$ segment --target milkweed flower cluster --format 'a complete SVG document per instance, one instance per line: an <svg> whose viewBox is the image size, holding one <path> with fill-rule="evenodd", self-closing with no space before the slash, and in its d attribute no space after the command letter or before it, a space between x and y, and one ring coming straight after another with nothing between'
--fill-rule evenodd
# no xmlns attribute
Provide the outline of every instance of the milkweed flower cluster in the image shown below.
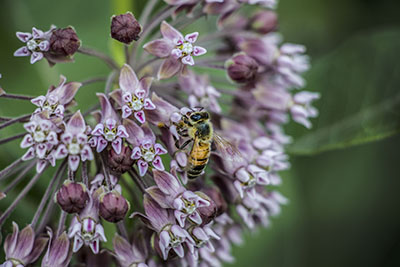
<svg viewBox="0 0 400 267"><path fill-rule="evenodd" d="M232 246L242 243L242 232L246 229L254 230L261 226L266 226L288 201L277 189L282 182L280 172L291 168L285 146L293 139L284 133L283 126L291 119L309 129L312 125L310 120L319 114L311 104L320 97L318 93L301 90L306 84L302 74L311 67L303 45L283 43L277 31L276 0L164 0L165 8L157 12L153 1L148 1L145 17L139 15L139 22L131 12L111 17L111 37L125 44L126 62L118 63L106 54L84 47L72 27L62 29L53 26L46 32L33 28L32 33L17 32L17 37L26 44L15 52L15 56L30 56L32 64L44 58L52 65L72 61L75 53L96 57L111 68L109 76L78 82L68 82L62 74L60 83L35 97L11 94L0 88L0 97L30 103L33 112L16 118L1 118L0 130L16 123L22 123L25 133L0 140L1 144L20 138L21 156L0 172L0 182L5 182L7 177L14 177L0 194L0 200L25 177L31 177L26 186L0 216L1 227L37 181L51 169L56 168L31 221L21 232L16 222L4 241L5 259L2 267L27 266L41 258L41 266L68 266L77 253L89 262L102 261L102 266L113 257L120 266L218 266L234 260L231 250ZM105 87L100 86L94 103L80 103L78 90L88 84L105 82ZM210 25L215 24L214 16L217 20L217 31L208 32L201 27L189 32L185 27L199 20ZM115 224L118 232L113 237L105 230L104 221ZM105 242L112 242L113 249L101 249ZM52 208L55 203L61 212L55 213ZM36 166L33 177L28 174Z"/></svg>

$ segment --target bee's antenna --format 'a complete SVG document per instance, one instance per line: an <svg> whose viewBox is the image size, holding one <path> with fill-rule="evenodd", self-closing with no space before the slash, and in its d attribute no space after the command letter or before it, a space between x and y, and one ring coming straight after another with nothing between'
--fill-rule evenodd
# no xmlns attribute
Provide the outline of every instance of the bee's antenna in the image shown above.
<svg viewBox="0 0 400 267"><path fill-rule="evenodd" d="M197 106L193 108L199 109L197 110L200 111L204 110L204 107L199 106Z"/></svg>

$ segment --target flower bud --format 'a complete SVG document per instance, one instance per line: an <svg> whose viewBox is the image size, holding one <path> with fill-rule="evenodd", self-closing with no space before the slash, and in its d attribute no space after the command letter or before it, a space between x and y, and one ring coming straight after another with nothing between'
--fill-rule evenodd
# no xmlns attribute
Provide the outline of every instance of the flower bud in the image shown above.
<svg viewBox="0 0 400 267"><path fill-rule="evenodd" d="M64 183L56 194L55 198L57 202L64 211L68 213L79 213L85 207L86 203L89 199L89 195L87 191L86 186L82 183L73 182L68 180L64 182Z"/></svg>
<svg viewBox="0 0 400 267"><path fill-rule="evenodd" d="M240 83L245 83L250 82L255 79L258 69L258 65L256 61L252 58L244 53L240 53L235 55L229 60L228 60L226 64L227 72L229 76L232 80L237 82Z"/></svg>
<svg viewBox="0 0 400 267"><path fill-rule="evenodd" d="M138 40L140 36L139 35L141 31L141 26L135 18L133 14L131 12L127 12L127 13L115 16L112 17L111 28L111 37L121 42L126 44L130 44L133 40L137 41Z"/></svg>
<svg viewBox="0 0 400 267"><path fill-rule="evenodd" d="M58 56L62 56L67 57L72 55L77 51L80 46L80 41L75 31L72 27L66 27L68 28L58 29L54 30L54 31L51 36L50 41L50 52Z"/></svg>
<svg viewBox="0 0 400 267"><path fill-rule="evenodd" d="M212 221L215 217L219 216L227 210L227 205L226 201L222 197L221 193L217 187L208 187L210 188L202 189L202 192L196 192L196 194L210 202L210 205L208 206L198 208L198 211L202 219L202 225L205 225Z"/></svg>
<svg viewBox="0 0 400 267"><path fill-rule="evenodd" d="M101 196L100 201L100 206L99 213L102 218L110 222L114 223L119 221L123 219L127 213L130 207L128 202L121 194L116 191L112 191Z"/></svg>
<svg viewBox="0 0 400 267"><path fill-rule="evenodd" d="M134 161L131 157L132 151L129 147L130 146L122 146L122 149L120 154L118 154L112 149L109 150L108 160L108 164L111 171L117 176L121 175L127 171L132 168L132 165Z"/></svg>
<svg viewBox="0 0 400 267"><path fill-rule="evenodd" d="M258 33L262 34L266 34L273 31L277 30L278 22L277 14L275 12L266 10L257 13L251 18L250 25L249 25L251 29Z"/></svg>

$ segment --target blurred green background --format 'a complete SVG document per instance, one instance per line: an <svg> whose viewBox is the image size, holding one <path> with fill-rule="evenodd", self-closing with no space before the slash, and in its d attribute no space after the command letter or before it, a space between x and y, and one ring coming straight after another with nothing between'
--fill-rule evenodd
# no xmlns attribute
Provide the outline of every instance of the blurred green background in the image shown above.
<svg viewBox="0 0 400 267"><path fill-rule="evenodd" d="M285 41L306 44L314 68L306 75L309 90L321 92L323 97L316 105L320 111L320 117L313 121L315 127L310 131L291 123L286 131L298 141L290 147L292 167L290 171L283 174L284 182L280 190L290 199L290 204L284 208L280 216L272 220L271 227L254 233L246 233L244 246L234 248L233 253L236 258L235 266L400 266L400 214L398 206L400 202L400 176L398 172L400 153L399 119L400 67L400 2L395 0L281 0L279 6L280 29ZM104 76L108 71L107 67L96 59L77 54L75 64L60 64L53 68L48 68L47 63L43 61L31 66L26 58L13 58L13 52L22 45L15 36L15 31L29 31L32 25L45 30L52 24L62 27L73 25L85 46L94 47L108 54L112 45L116 45L109 37L110 17L119 1L81 0L58 1L54 0L0 0L0 72L3 76L0 83L7 92L37 95L45 93L49 85L57 83L59 74L63 74L71 81L81 81L91 77ZM11 217L2 232L10 231L10 221L17 220L22 225L29 222L50 177L44 177L43 182L36 185L29 199L35 201L23 201ZM0 116L12 116L26 114L32 111L33 107L22 102L0 99ZM0 147L0 170L23 153L16 141ZM89 103L96 103L95 92L102 91L104 85L100 83L82 88L77 96L80 100L79 108L85 110ZM20 124L0 131L0 138L24 131ZM0 202L0 210L4 211L16 193L10 193L8 197ZM140 9L145 1L133 1L134 8ZM25 180L14 192L21 190Z"/></svg>

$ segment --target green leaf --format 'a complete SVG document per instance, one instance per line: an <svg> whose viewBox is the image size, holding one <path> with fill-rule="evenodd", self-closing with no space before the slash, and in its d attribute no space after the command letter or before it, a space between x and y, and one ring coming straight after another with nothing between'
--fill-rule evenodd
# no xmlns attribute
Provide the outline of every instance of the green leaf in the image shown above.
<svg viewBox="0 0 400 267"><path fill-rule="evenodd" d="M308 88L321 92L322 99L315 103L320 112L319 118L313 121L314 127L310 132L297 139L289 148L289 154L313 154L325 151L344 148L389 137L400 132L400 48L400 29L394 29L389 31L366 33L352 38L328 55L316 61L306 78L308 82Z"/></svg>

